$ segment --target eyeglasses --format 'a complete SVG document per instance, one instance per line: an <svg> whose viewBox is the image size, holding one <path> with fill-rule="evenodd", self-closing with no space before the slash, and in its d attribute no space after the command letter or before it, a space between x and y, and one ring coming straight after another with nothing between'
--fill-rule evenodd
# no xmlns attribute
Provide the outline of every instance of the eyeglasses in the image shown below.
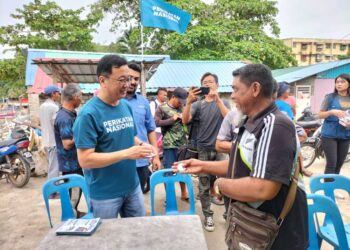
<svg viewBox="0 0 350 250"><path fill-rule="evenodd" d="M105 77L114 81L120 84L124 84L122 85L130 83L131 79L131 77L123 78L121 78L117 79L105 76Z"/></svg>
<svg viewBox="0 0 350 250"><path fill-rule="evenodd" d="M210 81L205 81L201 83L203 84L201 85L207 84L211 84L216 82Z"/></svg>

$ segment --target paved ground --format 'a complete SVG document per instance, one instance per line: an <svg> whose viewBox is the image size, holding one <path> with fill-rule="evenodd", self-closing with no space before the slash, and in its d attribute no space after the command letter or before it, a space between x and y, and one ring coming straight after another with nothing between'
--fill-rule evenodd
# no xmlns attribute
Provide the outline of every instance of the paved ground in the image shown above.
<svg viewBox="0 0 350 250"><path fill-rule="evenodd" d="M41 191L41 187L46 179L38 177L36 178L31 178L30 182L22 189L15 188L10 184L5 182L4 180L0 181L0 250L15 249L35 249L36 247L50 229L45 207L42 197ZM216 250L227 249L224 243L225 226L225 222L222 216L224 210L223 206L219 206L213 205L212 208L215 212L214 217L216 225L216 231L211 233L205 232L205 236L208 244L209 249ZM339 200L339 204L343 213L345 222L350 223L350 197L343 200ZM59 223L60 213L60 204L59 200L51 200L51 210L54 224ZM161 211L164 207L164 190L162 187L157 190L159 194L156 206ZM322 173L324 164L324 160L319 160L309 169L316 173ZM148 193L145 197L147 215L150 215L150 196ZM350 177L350 165L348 162L343 168L342 174ZM200 202L196 200L196 207L197 213L201 216ZM331 249L329 246L325 245L321 249ZM181 207L185 207L187 204L181 201ZM308 187L308 180L306 177L306 183Z"/></svg>

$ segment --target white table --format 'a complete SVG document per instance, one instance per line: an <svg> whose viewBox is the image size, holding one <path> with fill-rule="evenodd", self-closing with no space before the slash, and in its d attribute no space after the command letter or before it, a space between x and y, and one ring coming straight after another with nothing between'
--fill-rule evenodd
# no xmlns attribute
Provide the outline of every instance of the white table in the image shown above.
<svg viewBox="0 0 350 250"><path fill-rule="evenodd" d="M199 216L195 215L184 215L180 216L165 216L143 217L116 219L104 219L92 236L56 236L55 231L59 225L50 230L46 237L43 239L37 249L67 250L72 249L77 250L82 249L86 250L95 249L123 249L127 250L131 249L154 250L180 249L181 250L208 250Z"/></svg>

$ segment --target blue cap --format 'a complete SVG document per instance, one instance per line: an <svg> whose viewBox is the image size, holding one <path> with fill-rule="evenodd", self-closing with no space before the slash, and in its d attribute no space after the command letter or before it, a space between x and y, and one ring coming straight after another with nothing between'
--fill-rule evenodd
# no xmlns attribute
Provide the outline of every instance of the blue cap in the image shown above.
<svg viewBox="0 0 350 250"><path fill-rule="evenodd" d="M290 88L288 83L284 82L280 82L279 85L277 93L277 98L279 98L281 96Z"/></svg>
<svg viewBox="0 0 350 250"><path fill-rule="evenodd" d="M51 85L47 86L44 90L44 94L46 95L50 95L55 92L61 92L62 89L58 87L55 85Z"/></svg>

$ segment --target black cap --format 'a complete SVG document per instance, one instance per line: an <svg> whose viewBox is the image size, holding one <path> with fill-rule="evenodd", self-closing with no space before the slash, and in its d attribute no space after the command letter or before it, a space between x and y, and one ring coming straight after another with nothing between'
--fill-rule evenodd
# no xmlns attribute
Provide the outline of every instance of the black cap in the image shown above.
<svg viewBox="0 0 350 250"><path fill-rule="evenodd" d="M179 87L177 88L173 91L173 96L177 97L182 105L186 104L186 101L188 94L186 90L182 88Z"/></svg>

